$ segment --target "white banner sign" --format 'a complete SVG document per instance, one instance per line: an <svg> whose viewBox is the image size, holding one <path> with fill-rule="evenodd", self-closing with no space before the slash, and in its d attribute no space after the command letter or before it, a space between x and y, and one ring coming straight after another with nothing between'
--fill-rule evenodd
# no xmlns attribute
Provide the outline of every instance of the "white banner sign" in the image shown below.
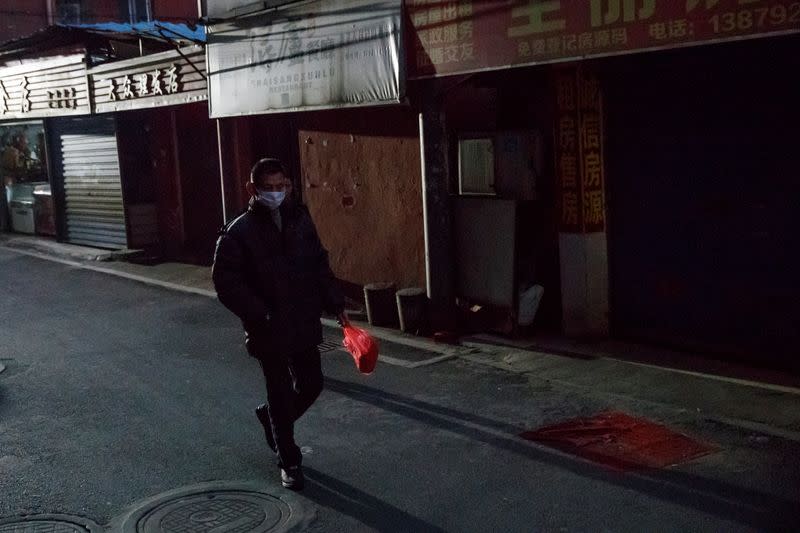
<svg viewBox="0 0 800 533"><path fill-rule="evenodd" d="M398 103L403 95L404 72L401 37L401 1L322 0L266 13L244 17L208 28L207 53L210 114L212 118L251 114L391 103Z"/></svg>

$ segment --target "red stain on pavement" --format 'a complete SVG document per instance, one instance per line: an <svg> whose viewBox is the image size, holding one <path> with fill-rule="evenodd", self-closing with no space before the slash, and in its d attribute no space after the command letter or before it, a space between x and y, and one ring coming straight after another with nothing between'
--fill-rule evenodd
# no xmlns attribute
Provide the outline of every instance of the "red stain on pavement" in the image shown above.
<svg viewBox="0 0 800 533"><path fill-rule="evenodd" d="M652 468L662 468L691 460L712 453L718 449L714 446L694 439L684 434L673 431L667 427L644 419L632 417L622 412L608 411L586 418L578 418L562 423L519 434L522 438L540 443L590 460L620 470L638 470Z"/></svg>

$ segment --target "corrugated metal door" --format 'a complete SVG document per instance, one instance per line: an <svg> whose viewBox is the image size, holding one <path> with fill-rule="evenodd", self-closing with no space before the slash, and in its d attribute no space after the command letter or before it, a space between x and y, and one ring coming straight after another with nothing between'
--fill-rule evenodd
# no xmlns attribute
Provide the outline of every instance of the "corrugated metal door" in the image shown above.
<svg viewBox="0 0 800 533"><path fill-rule="evenodd" d="M127 246L126 226L114 118L72 120L70 125L57 135L59 145L63 187L65 223L65 241L72 243L111 249L123 248Z"/></svg>

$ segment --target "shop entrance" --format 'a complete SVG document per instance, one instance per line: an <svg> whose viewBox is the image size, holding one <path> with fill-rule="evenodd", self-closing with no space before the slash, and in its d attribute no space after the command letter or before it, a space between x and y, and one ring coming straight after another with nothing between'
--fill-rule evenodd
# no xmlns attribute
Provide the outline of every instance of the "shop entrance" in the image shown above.
<svg viewBox="0 0 800 533"><path fill-rule="evenodd" d="M128 245L120 172L115 121L111 116L73 119L54 119L49 130L53 160L52 165L63 215L62 238L70 243L109 249L121 249Z"/></svg>
<svg viewBox="0 0 800 533"><path fill-rule="evenodd" d="M798 262L797 199L800 195L800 157L794 125L800 121L800 102L791 70L800 41L795 36L625 58L611 62L607 78L609 234L612 326L614 336L727 354L758 357L758 363L788 362L800 339L797 308L800 286L795 272Z"/></svg>
<svg viewBox="0 0 800 533"><path fill-rule="evenodd" d="M55 224L54 213L47 169L47 152L42 121L5 124L0 125L0 190L0 231L11 231L24 234L55 235Z"/></svg>

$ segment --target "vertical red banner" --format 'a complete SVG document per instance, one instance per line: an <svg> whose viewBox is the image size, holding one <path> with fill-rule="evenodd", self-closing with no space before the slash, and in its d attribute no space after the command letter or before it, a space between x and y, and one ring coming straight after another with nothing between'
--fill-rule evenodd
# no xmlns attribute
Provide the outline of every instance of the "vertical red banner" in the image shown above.
<svg viewBox="0 0 800 533"><path fill-rule="evenodd" d="M593 74L575 67L562 67L554 71L555 124L554 128L555 166L558 186L559 222L560 231L567 233L605 232L605 211L602 94L599 79Z"/></svg>
<svg viewBox="0 0 800 533"><path fill-rule="evenodd" d="M604 160L603 153L603 132L602 91L597 76L579 68L577 80L580 129L581 187L582 195L583 231L587 233L605 231Z"/></svg>
<svg viewBox="0 0 800 533"><path fill-rule="evenodd" d="M583 225L583 217L581 197L582 167L580 156L579 123L577 80L577 69L570 67L557 69L554 74L553 92L555 99L555 111L554 143L555 165L558 186L559 226L561 232L570 233L581 233Z"/></svg>

